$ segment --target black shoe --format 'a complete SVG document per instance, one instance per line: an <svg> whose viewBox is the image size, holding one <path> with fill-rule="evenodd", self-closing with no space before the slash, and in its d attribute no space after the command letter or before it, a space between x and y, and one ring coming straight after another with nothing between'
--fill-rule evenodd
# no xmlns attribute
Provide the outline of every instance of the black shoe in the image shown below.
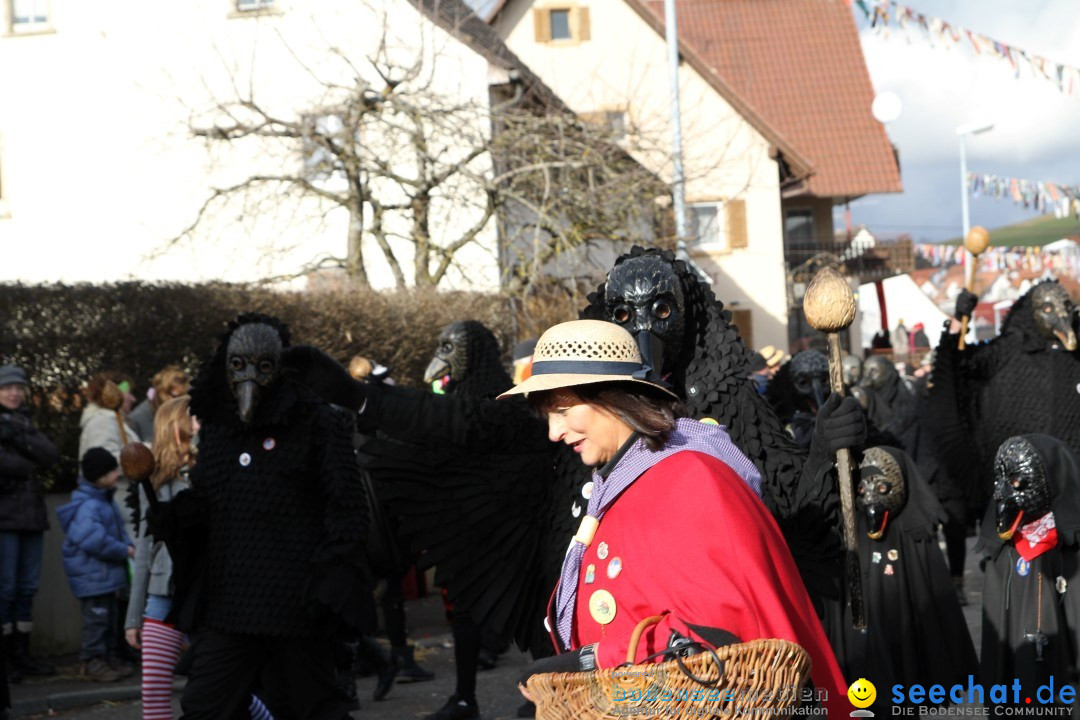
<svg viewBox="0 0 1080 720"><path fill-rule="evenodd" d="M385 699L389 693L394 683L395 678L398 674L399 670L396 664L390 662L383 670L379 672L375 689L373 693L373 700L380 701Z"/></svg>
<svg viewBox="0 0 1080 720"><path fill-rule="evenodd" d="M532 701L527 701L519 707L516 714L518 718L534 718L536 715L536 706Z"/></svg>
<svg viewBox="0 0 1080 720"><path fill-rule="evenodd" d="M407 645L402 646L393 646L392 653L394 662L398 668L397 683L403 683L420 682L433 680L435 675L417 664L414 658L414 647Z"/></svg>
<svg viewBox="0 0 1080 720"><path fill-rule="evenodd" d="M16 630L9 638L12 642L11 655L11 665L24 675L48 676L57 674L55 668L51 665L32 658L29 653L29 633L20 632Z"/></svg>
<svg viewBox="0 0 1080 720"><path fill-rule="evenodd" d="M474 703L470 704L462 700L457 694L453 694L439 711L435 713L426 716L425 720L476 720L480 717L478 705Z"/></svg>

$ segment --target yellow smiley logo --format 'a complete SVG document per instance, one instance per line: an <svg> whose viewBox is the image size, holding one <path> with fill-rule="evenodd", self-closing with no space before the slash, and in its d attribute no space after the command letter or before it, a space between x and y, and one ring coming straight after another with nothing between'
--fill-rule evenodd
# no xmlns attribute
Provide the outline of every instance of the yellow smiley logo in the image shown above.
<svg viewBox="0 0 1080 720"><path fill-rule="evenodd" d="M876 688L872 683L864 678L859 678L848 689L848 697L851 704L857 708L863 709L872 705L876 698Z"/></svg>

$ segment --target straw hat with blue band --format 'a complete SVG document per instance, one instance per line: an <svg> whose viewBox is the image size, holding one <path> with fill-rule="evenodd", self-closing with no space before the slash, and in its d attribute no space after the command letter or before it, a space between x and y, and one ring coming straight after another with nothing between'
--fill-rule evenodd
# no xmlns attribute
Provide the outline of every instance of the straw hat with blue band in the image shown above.
<svg viewBox="0 0 1080 720"><path fill-rule="evenodd" d="M605 321L593 320L577 320L559 324L546 331L538 340L534 351L531 377L499 396L500 398L515 395L604 382L630 382L644 384L677 398L670 389L648 379L653 370L642 361L641 353L633 336L620 326Z"/></svg>

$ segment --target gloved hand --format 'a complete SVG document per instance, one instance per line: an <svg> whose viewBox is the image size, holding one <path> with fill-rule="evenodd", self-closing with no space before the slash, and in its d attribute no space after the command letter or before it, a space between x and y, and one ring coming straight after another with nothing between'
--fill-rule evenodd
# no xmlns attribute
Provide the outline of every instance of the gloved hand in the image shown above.
<svg viewBox="0 0 1080 720"><path fill-rule="evenodd" d="M328 402L357 411L364 406L367 396L365 384L352 378L344 367L333 358L318 348L311 346L302 345L288 348L282 353L282 370L286 376L304 385Z"/></svg>
<svg viewBox="0 0 1080 720"><path fill-rule="evenodd" d="M0 414L0 442L22 446L26 433L31 427L30 420L23 415L17 412Z"/></svg>
<svg viewBox="0 0 1080 720"><path fill-rule="evenodd" d="M963 288L956 300L954 316L957 320L963 320L964 317L970 317L978 302L978 296Z"/></svg>
<svg viewBox="0 0 1080 720"><path fill-rule="evenodd" d="M519 678L519 685L526 686L528 680L532 675L548 673L562 673L581 672L585 670L582 666L581 660L582 656L582 649L568 652L535 661L524 670ZM587 669L591 670L595 669L595 665Z"/></svg>
<svg viewBox="0 0 1080 720"><path fill-rule="evenodd" d="M842 397L836 393L832 393L817 414L810 452L828 456L834 455L838 449L862 445L865 441L867 432L865 418L857 400L852 397Z"/></svg>

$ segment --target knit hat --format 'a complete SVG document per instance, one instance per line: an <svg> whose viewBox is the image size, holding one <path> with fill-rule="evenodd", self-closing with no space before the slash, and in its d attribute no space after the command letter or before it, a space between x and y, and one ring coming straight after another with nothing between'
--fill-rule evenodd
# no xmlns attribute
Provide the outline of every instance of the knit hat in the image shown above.
<svg viewBox="0 0 1080 720"><path fill-rule="evenodd" d="M5 365L0 368L0 386L16 384L20 384L25 386L29 385L29 381L25 372L22 368L11 365Z"/></svg>
<svg viewBox="0 0 1080 720"><path fill-rule="evenodd" d="M100 447L95 447L88 450L84 455L81 461L83 476L89 483L94 483L118 467L118 462L110 452Z"/></svg>
<svg viewBox="0 0 1080 720"><path fill-rule="evenodd" d="M650 368L644 364L637 342L629 332L616 324L597 320L575 320L553 326L540 337L534 350L531 376L499 397L570 387L603 382L621 381L647 385L675 398L670 390L647 380Z"/></svg>

